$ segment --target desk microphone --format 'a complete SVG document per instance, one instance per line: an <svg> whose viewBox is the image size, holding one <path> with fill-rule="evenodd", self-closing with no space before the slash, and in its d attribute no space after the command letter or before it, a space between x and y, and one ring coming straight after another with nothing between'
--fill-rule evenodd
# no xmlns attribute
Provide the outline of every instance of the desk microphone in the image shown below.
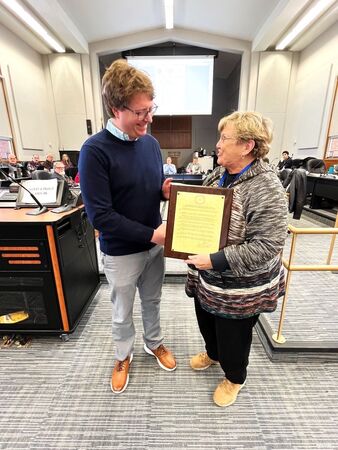
<svg viewBox="0 0 338 450"><path fill-rule="evenodd" d="M38 206L39 207L35 209L26 213L28 215L38 215L43 213L48 212L48 208L42 205L41 203L32 192L31 192L22 184L14 178L5 172L0 168L0 173L5 176L5 179L8 179L17 184L22 188L29 193Z"/></svg>

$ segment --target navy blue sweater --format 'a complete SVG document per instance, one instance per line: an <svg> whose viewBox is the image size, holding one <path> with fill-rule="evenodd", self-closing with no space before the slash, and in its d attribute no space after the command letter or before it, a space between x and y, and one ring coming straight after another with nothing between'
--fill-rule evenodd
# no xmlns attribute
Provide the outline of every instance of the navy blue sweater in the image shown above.
<svg viewBox="0 0 338 450"><path fill-rule="evenodd" d="M160 202L162 198L162 186L164 179L161 153L159 145L156 139L149 135L144 136L135 141L124 141L117 138L105 129L87 140L83 145L80 153L79 164L81 191L88 216L91 223L100 233L100 247L102 252L109 255L124 255L136 253L150 249L154 245L150 242L154 229L161 224L160 207Z"/></svg>

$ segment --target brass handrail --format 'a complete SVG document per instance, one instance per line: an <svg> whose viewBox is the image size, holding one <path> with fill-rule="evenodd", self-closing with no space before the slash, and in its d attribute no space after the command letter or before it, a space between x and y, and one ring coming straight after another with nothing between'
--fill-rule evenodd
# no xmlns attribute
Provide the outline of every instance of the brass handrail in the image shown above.
<svg viewBox="0 0 338 450"><path fill-rule="evenodd" d="M288 224L288 228L292 236L289 258L284 258L282 259L284 267L287 269L287 273L285 285L285 293L283 299L278 327L278 331L272 335L272 339L277 343L282 344L286 342L285 338L282 334L282 330L284 322L288 294L292 271L338 271L338 264L331 264L332 256L335 242L338 231L338 212L336 218L334 227L324 228L298 228ZM296 240L298 235L307 235L309 234L313 235L324 234L332 234L328 256L325 264L319 265L305 265L293 264L294 254L295 254Z"/></svg>

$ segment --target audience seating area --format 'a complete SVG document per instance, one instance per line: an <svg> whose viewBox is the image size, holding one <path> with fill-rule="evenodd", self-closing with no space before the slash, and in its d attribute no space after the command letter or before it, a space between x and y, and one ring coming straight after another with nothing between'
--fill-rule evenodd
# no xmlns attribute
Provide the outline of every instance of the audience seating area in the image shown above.
<svg viewBox="0 0 338 450"><path fill-rule="evenodd" d="M293 159L291 169L287 169L289 170L296 169L303 169L311 173L325 173L326 169L325 170L325 165L324 160L313 157L307 157L303 159Z"/></svg>

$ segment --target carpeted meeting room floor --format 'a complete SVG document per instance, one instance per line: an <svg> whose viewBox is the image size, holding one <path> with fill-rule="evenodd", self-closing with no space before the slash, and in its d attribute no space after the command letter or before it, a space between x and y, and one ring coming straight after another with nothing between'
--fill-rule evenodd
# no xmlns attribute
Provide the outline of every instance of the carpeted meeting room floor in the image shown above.
<svg viewBox="0 0 338 450"><path fill-rule="evenodd" d="M166 283L163 288L162 325L166 344L174 351L178 363L176 372L164 372L142 348L142 329L138 299L135 305L135 320L137 331L137 339L128 388L122 395L113 395L109 385L113 362L113 345L111 337L111 313L108 284L103 284L79 325L68 342L64 342L57 336L33 336L30 346L21 348L11 347L0 350L1 369L0 376L0 450L7 450L176 449L231 449L283 450L338 449L338 365L336 361L304 360L293 362L271 362L255 332L247 383L235 404L225 409L214 406L211 394L223 376L218 365L202 372L193 372L189 366L189 357L204 348L198 331L192 301L185 296L183 283ZM302 295L302 301L312 302L313 308L306 306L306 326L301 320L303 304L292 300L300 289L308 289L309 281L304 285L295 276L288 307L289 318L285 323L285 332L289 336L297 332L297 321L301 324L302 332L317 336L315 321L319 309L324 311L319 320L320 339L326 339L323 323L328 322L335 340L338 333L337 318L337 275L329 273L320 282L324 287L322 293ZM270 319L274 325L279 318L277 314ZM168 271L175 267L169 260Z"/></svg>

